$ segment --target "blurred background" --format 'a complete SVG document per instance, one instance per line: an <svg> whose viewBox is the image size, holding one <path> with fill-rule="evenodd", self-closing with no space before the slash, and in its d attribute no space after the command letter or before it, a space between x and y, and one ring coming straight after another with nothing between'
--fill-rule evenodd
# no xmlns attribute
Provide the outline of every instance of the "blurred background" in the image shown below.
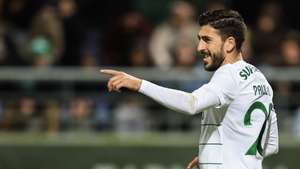
<svg viewBox="0 0 300 169"><path fill-rule="evenodd" d="M270 81L274 91L274 104L277 110L280 136L280 153L264 160L264 169L299 169L297 160L300 156L300 24L298 12L300 8L295 1L271 1L253 0L249 1L227 0L193 0L185 1L162 0L0 0L0 169L170 169L182 169L198 153L199 117L182 115L161 106L157 103L139 94L124 91L120 93L108 93L106 86L107 77L100 74L98 69L113 68L124 71L164 86L191 92L209 80L211 74L204 71L201 61L195 56L198 30L197 16L207 10L228 8L238 10L243 16L248 26L248 33L243 48L244 59L260 68Z"/></svg>

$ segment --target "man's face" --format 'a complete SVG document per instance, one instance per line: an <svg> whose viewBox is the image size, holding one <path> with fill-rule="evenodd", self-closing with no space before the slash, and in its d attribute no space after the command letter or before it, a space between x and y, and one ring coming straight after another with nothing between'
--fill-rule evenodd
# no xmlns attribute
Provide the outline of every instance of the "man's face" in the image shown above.
<svg viewBox="0 0 300 169"><path fill-rule="evenodd" d="M199 32L198 35L199 43L197 49L197 51L202 58L203 58L203 62L205 70L210 71L214 71L218 69L221 65L223 61L225 56L224 55L223 48L224 42L223 42L218 30L209 25L206 25L201 27Z"/></svg>

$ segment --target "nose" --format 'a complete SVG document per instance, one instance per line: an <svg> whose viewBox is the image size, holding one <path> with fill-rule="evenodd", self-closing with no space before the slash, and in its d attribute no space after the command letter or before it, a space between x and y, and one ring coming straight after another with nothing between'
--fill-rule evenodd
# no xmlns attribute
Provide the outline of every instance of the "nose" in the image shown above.
<svg viewBox="0 0 300 169"><path fill-rule="evenodd" d="M207 44L202 40L200 40L197 47L197 51L199 52L204 50L207 49Z"/></svg>

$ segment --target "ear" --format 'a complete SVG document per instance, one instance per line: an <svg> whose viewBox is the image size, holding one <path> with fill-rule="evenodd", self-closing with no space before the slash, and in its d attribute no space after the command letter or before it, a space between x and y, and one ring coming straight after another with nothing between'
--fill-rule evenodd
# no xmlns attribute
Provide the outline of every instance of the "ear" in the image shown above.
<svg viewBox="0 0 300 169"><path fill-rule="evenodd" d="M236 42L234 37L231 36L227 38L224 43L224 50L226 53L230 53L234 50L236 46Z"/></svg>

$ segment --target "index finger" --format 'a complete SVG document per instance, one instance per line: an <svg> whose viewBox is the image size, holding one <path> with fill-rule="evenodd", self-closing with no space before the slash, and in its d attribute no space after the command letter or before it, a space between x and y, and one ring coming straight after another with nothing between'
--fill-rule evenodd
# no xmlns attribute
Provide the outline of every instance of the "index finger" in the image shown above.
<svg viewBox="0 0 300 169"><path fill-rule="evenodd" d="M113 76L121 74L121 72L119 71L114 70L110 69L101 69L100 72L106 74Z"/></svg>

